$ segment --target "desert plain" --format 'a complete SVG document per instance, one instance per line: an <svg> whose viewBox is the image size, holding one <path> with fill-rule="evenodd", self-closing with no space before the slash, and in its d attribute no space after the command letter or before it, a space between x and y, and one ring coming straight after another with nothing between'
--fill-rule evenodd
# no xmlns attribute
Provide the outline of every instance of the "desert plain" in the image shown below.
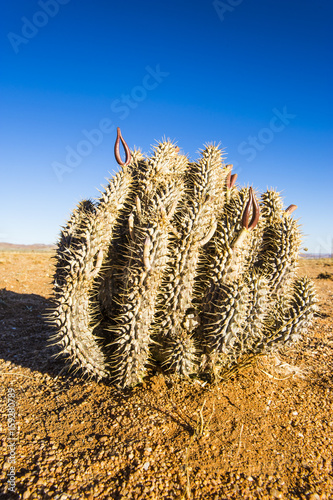
<svg viewBox="0 0 333 500"><path fill-rule="evenodd" d="M296 344L257 359L255 363L231 378L212 385L199 380L176 381L157 371L152 371L142 384L132 389L120 391L108 382L95 382L67 372L62 359L55 357L58 349L47 341L53 330L44 320L51 303L54 249L18 250L5 248L0 253L0 403L1 415L0 498L45 499L139 499L289 499L320 500L333 498L333 259L300 259L298 274L312 277L317 291L319 309L307 334ZM13 418L9 420L8 407Z"/></svg>

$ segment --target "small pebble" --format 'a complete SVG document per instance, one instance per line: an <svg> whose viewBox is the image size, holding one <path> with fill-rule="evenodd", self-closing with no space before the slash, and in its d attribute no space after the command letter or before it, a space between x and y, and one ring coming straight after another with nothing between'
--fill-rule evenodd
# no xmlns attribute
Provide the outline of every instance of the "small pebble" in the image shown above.
<svg viewBox="0 0 333 500"><path fill-rule="evenodd" d="M272 488L271 491L271 495L275 498L280 499L278 498L283 498L283 496L282 492L281 492L274 488Z"/></svg>

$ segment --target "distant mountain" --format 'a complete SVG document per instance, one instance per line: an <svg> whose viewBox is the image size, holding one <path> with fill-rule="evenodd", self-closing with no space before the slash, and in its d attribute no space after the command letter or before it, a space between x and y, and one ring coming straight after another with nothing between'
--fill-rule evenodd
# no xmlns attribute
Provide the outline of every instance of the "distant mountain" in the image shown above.
<svg viewBox="0 0 333 500"><path fill-rule="evenodd" d="M332 258L332 255L330 254L309 253L308 253L301 253L300 256L300 258L309 259L317 259Z"/></svg>
<svg viewBox="0 0 333 500"><path fill-rule="evenodd" d="M35 244L29 245L19 244L15 244L3 242L0 242L0 251L31 251L42 252L53 251L56 247L56 245Z"/></svg>
<svg viewBox="0 0 333 500"><path fill-rule="evenodd" d="M21 252L19 251L36 252L49 252L54 251L57 247L56 245L36 244L29 245L19 244L15 244L4 242L0 242L0 251L16 251ZM300 258L309 259L332 258L332 255L326 254L300 253Z"/></svg>

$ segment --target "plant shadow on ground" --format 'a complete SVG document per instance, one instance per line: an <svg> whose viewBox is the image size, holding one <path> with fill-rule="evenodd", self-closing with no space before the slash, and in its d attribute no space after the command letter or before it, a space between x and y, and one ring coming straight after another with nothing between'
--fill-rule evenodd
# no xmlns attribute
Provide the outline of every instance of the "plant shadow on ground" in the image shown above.
<svg viewBox="0 0 333 500"><path fill-rule="evenodd" d="M80 370L74 371L68 368L63 357L59 356L60 347L53 345L50 337L57 331L47 321L46 317L52 305L52 300L37 294L26 294L14 292L3 288L0 292L0 351L3 362L1 374L20 374L19 368L27 369L33 372L37 372L39 376L48 375L54 381L58 380L63 391L73 386L85 386L91 382ZM140 386L133 389L118 390L110 381L104 380L96 385L106 388L108 393L111 389L113 399L123 404L136 390L140 390ZM153 374L152 370L142 386L150 385L149 380ZM73 405L81 402L78 400L73 400ZM29 377L26 371L22 376ZM33 373L30 378L34 378Z"/></svg>
<svg viewBox="0 0 333 500"><path fill-rule="evenodd" d="M123 404L132 393L131 388L120 392L108 381L92 382L82 375L81 371L74 372L69 370L61 356L57 356L59 350L58 346L53 346L50 337L55 333L55 329L47 322L46 318L53 301L37 294L22 294L7 290L4 288L0 290L0 349L2 362L1 375L12 375L22 382L27 378L31 378L29 385L31 390L35 389L37 394L41 387L47 390L47 394L55 396L56 404L56 411L60 412L69 406L75 408L81 404L83 400L75 392L91 387L91 383L99 388L99 392L106 394L119 404ZM58 401L58 394L68 394L62 402ZM44 374L52 379L43 384L43 378ZM44 408L42 412L48 413L49 408ZM12 377L4 377L9 381ZM71 395L71 390L74 390L75 394ZM30 375L26 370L32 371Z"/></svg>
<svg viewBox="0 0 333 500"><path fill-rule="evenodd" d="M0 336L1 356L4 361L40 372L54 377L58 375L62 367L62 363L53 356L58 352L58 348L50 346L49 338L54 332L51 326L47 324L45 319L49 309L52 305L51 301L37 294L25 294L13 292L4 288L0 290Z"/></svg>
<svg viewBox="0 0 333 500"><path fill-rule="evenodd" d="M76 383L82 382L86 384L87 380L80 370L74 371L68 369L64 360L59 354L60 349L48 339L57 331L45 320L52 305L52 300L37 294L25 294L13 292L3 288L0 292L0 342L1 356L5 363L27 368L32 371L36 370L41 374L46 374L54 378L63 374L62 380L68 379ZM312 377L311 383L320 387L332 387L333 381L333 375L330 371L323 376ZM311 342L313 351L320 347L321 341L313 338ZM147 383L153 374L162 372L158 366L155 370L149 370ZM117 393L130 395L133 390L127 389ZM324 318L330 316L321 311L317 316ZM113 385L108 381L104 381L102 385Z"/></svg>

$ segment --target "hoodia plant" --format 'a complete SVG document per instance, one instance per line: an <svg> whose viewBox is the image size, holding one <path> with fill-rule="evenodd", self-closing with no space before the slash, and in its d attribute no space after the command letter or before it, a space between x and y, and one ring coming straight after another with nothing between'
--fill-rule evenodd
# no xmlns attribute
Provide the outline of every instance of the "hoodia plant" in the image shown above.
<svg viewBox="0 0 333 500"><path fill-rule="evenodd" d="M284 209L280 194L269 189L259 197L251 187L238 188L235 183L237 175L231 173L232 165L224 165L221 150L214 145L207 145L197 162L190 162L171 141L164 141L155 146L152 156L144 157L139 150L130 151L118 128L115 150L116 160L121 167L95 201L85 200L79 204L61 233L57 249L54 282L54 307L49 318L56 329L52 340L61 346L61 351L70 366L98 379L107 378L120 387L129 387L140 383L148 370L157 365L166 372L186 377L195 376L218 380L229 375L259 355L270 351L283 344L295 341L309 328L316 307L316 298L312 282L307 277L297 277L296 271L301 238L298 222L291 215L296 206L292 205ZM120 142L124 148L125 161L120 156Z"/></svg>

